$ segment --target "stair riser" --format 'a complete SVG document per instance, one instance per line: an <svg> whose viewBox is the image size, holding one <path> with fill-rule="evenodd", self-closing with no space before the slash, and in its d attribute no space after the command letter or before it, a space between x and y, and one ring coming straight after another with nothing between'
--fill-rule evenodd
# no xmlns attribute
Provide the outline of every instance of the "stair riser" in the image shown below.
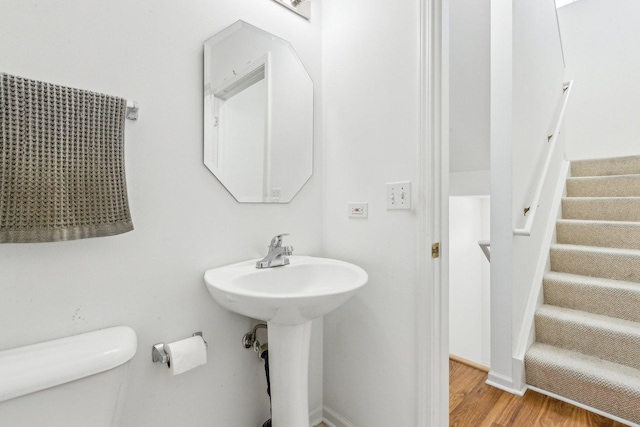
<svg viewBox="0 0 640 427"><path fill-rule="evenodd" d="M569 178L567 181L567 197L636 197L640 196L640 175L633 176L618 176L604 177L582 178Z"/></svg>
<svg viewBox="0 0 640 427"><path fill-rule="evenodd" d="M600 220L613 221L640 221L640 199L636 198L632 199L606 199L598 198L588 199L566 198L562 200L562 215L564 219Z"/></svg>
<svg viewBox="0 0 640 427"><path fill-rule="evenodd" d="M578 352L625 365L640 369L640 335L637 331L630 328L622 331L591 324L587 321L583 323L573 320L562 319L540 315L536 315L535 323L536 327L536 341L542 343L569 350Z"/></svg>
<svg viewBox="0 0 640 427"><path fill-rule="evenodd" d="M640 256L627 254L612 253L612 254L566 249L551 248L551 270L554 271L596 277L640 283Z"/></svg>
<svg viewBox="0 0 640 427"><path fill-rule="evenodd" d="M576 161L571 162L571 173L573 177L584 176L598 176L615 175L636 174L640 173L640 156L604 159Z"/></svg>
<svg viewBox="0 0 640 427"><path fill-rule="evenodd" d="M578 245L640 250L640 224L592 223L587 223L565 222L559 221L556 228L558 243Z"/></svg>
<svg viewBox="0 0 640 427"><path fill-rule="evenodd" d="M536 342L527 352L525 359L526 382L530 385L635 423L640 423L640 315L640 155L631 157L578 161L571 164L571 178L567 179L567 197L562 200L562 220L558 221L556 229L558 245L554 245L550 251L552 273L546 275L543 284L545 306L539 307L535 318Z"/></svg>
<svg viewBox="0 0 640 427"><path fill-rule="evenodd" d="M635 289L630 289L607 287L571 282L563 282L545 279L543 284L544 288L544 300L546 304L603 315L636 322L640 322L640 285Z"/></svg>
<svg viewBox="0 0 640 427"><path fill-rule="evenodd" d="M527 383L539 388L611 414L636 423L640 423L640 390L621 388L614 384L601 381L582 372L577 372L555 366L549 366L536 360L532 360L527 356L526 363L526 377Z"/></svg>

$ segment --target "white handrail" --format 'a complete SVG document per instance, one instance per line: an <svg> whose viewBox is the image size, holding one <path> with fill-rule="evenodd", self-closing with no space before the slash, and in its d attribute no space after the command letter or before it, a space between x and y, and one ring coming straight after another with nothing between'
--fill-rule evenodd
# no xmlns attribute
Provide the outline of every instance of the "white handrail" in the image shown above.
<svg viewBox="0 0 640 427"><path fill-rule="evenodd" d="M560 130L573 83L573 79L565 87L564 98L556 126L550 141L550 145L545 162L534 196L530 209L528 213L524 228L514 229L512 234L520 236L530 236L542 192L547 176L560 132Z"/></svg>
<svg viewBox="0 0 640 427"><path fill-rule="evenodd" d="M563 67L566 68L566 63L563 45L559 20L558 13L557 14L556 0L552 0L553 4L553 7L555 11L556 20L561 51L563 62Z"/></svg>
<svg viewBox="0 0 640 427"><path fill-rule="evenodd" d="M477 242L479 243L478 244L489 262L490 262L490 241L486 240L481 240Z"/></svg>

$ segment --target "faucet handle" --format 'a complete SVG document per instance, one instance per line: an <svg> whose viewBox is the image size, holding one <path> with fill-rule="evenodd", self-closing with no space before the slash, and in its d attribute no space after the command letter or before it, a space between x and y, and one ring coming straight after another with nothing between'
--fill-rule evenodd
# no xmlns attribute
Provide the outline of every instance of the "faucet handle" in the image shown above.
<svg viewBox="0 0 640 427"><path fill-rule="evenodd" d="M282 238L289 235L288 233L285 233L277 235L271 240L270 246L273 247L281 247L282 245Z"/></svg>

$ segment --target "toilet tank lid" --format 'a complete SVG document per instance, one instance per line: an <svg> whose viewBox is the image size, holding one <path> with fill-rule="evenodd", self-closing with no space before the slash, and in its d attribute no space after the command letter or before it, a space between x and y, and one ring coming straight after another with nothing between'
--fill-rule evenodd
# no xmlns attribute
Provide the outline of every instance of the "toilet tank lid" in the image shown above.
<svg viewBox="0 0 640 427"><path fill-rule="evenodd" d="M0 402L49 388L112 369L127 362L135 355L137 348L137 336L134 330L125 326L118 326L26 346L0 351Z"/></svg>

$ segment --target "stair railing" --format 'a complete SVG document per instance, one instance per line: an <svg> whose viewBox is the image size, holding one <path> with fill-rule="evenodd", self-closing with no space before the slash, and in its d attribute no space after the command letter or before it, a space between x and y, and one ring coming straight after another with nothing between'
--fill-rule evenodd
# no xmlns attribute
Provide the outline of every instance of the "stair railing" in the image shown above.
<svg viewBox="0 0 640 427"><path fill-rule="evenodd" d="M538 181L532 202L530 206L524 209L524 214L527 218L523 228L517 228L513 230L513 234L517 236L530 236L533 226L543 189L546 180L556 147L556 143L559 137L562 123L573 83L573 81L563 84L563 99L562 104L556 125L552 135L548 137L550 146L547 155L542 172Z"/></svg>

